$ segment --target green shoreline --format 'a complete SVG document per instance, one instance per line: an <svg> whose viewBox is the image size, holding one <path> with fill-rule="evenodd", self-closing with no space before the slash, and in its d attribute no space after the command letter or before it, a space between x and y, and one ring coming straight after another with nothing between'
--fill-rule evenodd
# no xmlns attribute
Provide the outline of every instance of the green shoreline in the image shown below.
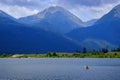
<svg viewBox="0 0 120 80"><path fill-rule="evenodd" d="M46 54L13 54L15 55L7 54L0 54L0 58L120 58L120 52L115 52L101 53L97 52L91 53L77 53L79 52L73 53L60 53L54 52L50 52Z"/></svg>

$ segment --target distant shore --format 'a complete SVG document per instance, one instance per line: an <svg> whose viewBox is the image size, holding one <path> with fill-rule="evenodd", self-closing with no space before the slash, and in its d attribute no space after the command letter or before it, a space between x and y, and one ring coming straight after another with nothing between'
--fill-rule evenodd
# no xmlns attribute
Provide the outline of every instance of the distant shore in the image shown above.
<svg viewBox="0 0 120 80"><path fill-rule="evenodd" d="M42 54L12 54L14 55L10 54L7 54L3 53L5 54L0 54L0 58L120 58L120 52L115 52L101 53L96 52L92 53L77 53L79 52L73 53L62 53L52 52L48 52L50 53Z"/></svg>

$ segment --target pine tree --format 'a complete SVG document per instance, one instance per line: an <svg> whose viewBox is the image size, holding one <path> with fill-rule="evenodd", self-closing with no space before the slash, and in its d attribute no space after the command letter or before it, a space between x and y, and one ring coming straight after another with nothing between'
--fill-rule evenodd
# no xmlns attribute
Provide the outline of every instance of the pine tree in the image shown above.
<svg viewBox="0 0 120 80"><path fill-rule="evenodd" d="M87 49L85 48L83 48L83 53L87 53Z"/></svg>

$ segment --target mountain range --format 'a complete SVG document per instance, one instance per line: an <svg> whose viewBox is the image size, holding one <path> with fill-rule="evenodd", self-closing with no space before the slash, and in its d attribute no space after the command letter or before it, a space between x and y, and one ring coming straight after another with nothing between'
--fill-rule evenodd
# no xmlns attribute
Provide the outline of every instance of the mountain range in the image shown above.
<svg viewBox="0 0 120 80"><path fill-rule="evenodd" d="M58 33L62 34L70 32L71 30L85 26L84 22L74 15L67 10L61 7L56 6L54 7L50 7L41 12L40 12L37 14L31 16L20 18L19 20L24 23L27 24L35 26L45 30L47 30Z"/></svg>
<svg viewBox="0 0 120 80"><path fill-rule="evenodd" d="M50 7L44 10L43 11L33 15L16 19L13 17L2 11L0 11L0 53L46 53L51 51L52 52L73 52L76 50L82 50L83 47L86 47L88 50L105 48L112 49L120 45L120 5L119 5L115 7L110 11L110 12L106 14L101 18L96 20L96 19L86 22L84 22L80 19L71 13L67 10L61 7L56 6L54 7Z"/></svg>
<svg viewBox="0 0 120 80"><path fill-rule="evenodd" d="M80 45L66 37L62 35L57 34L47 31L43 30L39 28L30 26L20 23L18 23L16 19L7 14L2 11L0 11L0 53L46 53L51 51L52 52L72 52L76 50L76 49L80 49L81 48Z"/></svg>
<svg viewBox="0 0 120 80"><path fill-rule="evenodd" d="M84 42L87 38L87 40L89 39L93 39L92 42L96 42L94 41L98 40L96 41L101 40L109 43L111 45L106 45L103 47L107 46L105 47L111 47L111 48L115 46L116 44L117 46L120 45L120 5L119 5L114 8L108 13L101 18L92 26L87 27L85 28L81 28L73 30L70 32L66 34L68 36L73 39L78 40L76 41L82 42L82 41ZM112 45L114 46L109 46ZM97 43L96 45L98 45ZM91 41L90 42L91 44Z"/></svg>

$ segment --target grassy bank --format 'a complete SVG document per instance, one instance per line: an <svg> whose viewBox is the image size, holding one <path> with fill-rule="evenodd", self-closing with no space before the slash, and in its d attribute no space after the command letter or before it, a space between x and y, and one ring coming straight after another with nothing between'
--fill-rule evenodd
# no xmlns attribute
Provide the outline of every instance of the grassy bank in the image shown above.
<svg viewBox="0 0 120 80"><path fill-rule="evenodd" d="M93 52L89 53L77 53L79 52L73 53L62 53L50 52L46 54L16 54L12 55L8 54L0 54L0 58L120 58L120 52L113 52L103 53L95 52L91 53Z"/></svg>

